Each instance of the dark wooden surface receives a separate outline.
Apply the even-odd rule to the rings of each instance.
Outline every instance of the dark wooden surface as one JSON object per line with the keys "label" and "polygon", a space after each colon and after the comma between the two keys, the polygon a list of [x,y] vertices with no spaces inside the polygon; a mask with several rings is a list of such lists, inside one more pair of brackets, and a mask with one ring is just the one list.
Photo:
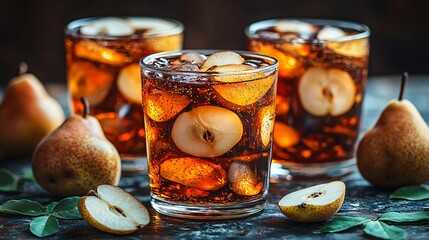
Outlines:
{"label": "dark wooden surface", "polygon": [[[151,217],[151,224],[131,235],[119,236],[104,233],[93,228],[82,220],[60,220],[60,231],[48,239],[113,239],[118,238],[139,239],[259,239],[373,239],[364,235],[360,228],[341,233],[320,235],[315,232],[326,222],[314,223],[298,223],[288,220],[277,207],[277,203],[281,197],[292,191],[323,182],[324,181],[294,181],[271,184],[269,189],[268,204],[263,212],[246,218],[232,220],[214,221],[192,221],[168,217],[158,214],[149,206],[149,190],[146,176],[141,175],[130,177],[123,177],[119,185],[134,195],[149,209]],[[374,218],[385,212],[393,211],[400,212],[422,211],[424,206],[429,206],[429,200],[417,201],[389,200],[388,196],[391,192],[373,188],[369,183],[364,180],[357,171],[341,180],[346,182],[347,190],[344,204],[337,215],[346,216],[363,216]],[[388,77],[373,77],[368,81],[366,98],[364,104],[363,129],[368,129],[373,125],[381,111],[389,101],[397,96],[400,78],[398,75]],[[406,92],[406,98],[410,99],[418,108],[427,122],[429,122],[429,76],[411,76]],[[26,217],[0,214],[0,239],[26,239],[37,238],[29,232],[29,225],[31,217]],[[6,193],[0,191],[0,204],[10,199],[21,199],[25,198],[38,201],[45,204],[58,199],[45,192],[32,182],[26,182],[22,192]],[[0,162],[0,167],[6,167],[19,174],[31,169],[29,159],[12,160],[3,158]],[[408,233],[407,239],[429,239],[429,229],[428,225],[412,226],[402,226]],[[52,94],[59,99],[64,106],[67,102],[64,87],[58,86],[50,86],[49,89]]]}

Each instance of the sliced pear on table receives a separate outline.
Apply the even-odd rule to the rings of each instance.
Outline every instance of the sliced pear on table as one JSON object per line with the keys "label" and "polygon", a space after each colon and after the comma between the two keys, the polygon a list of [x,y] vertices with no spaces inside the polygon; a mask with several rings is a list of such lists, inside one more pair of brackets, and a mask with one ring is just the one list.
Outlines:
{"label": "sliced pear on table", "polygon": [[150,221],[150,217],[146,208],[133,196],[121,188],[109,185],[101,185],[97,187],[96,192],[91,192],[92,196],[84,196],[79,200],[78,209],[82,216],[82,218],[92,226],[102,231],[115,234],[127,234],[135,232],[139,228],[146,226]]}
{"label": "sliced pear on table", "polygon": [[325,220],[336,214],[341,207],[344,201],[346,188],[344,183],[340,181],[334,181],[326,184],[322,184],[302,189],[288,194],[281,199],[278,204],[280,209],[283,213],[285,215],[292,220],[302,222],[316,222]]}

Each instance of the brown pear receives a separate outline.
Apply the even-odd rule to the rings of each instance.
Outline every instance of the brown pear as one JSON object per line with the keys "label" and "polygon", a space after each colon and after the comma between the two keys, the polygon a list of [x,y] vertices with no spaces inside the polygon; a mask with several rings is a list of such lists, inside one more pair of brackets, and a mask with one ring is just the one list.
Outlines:
{"label": "brown pear", "polygon": [[81,195],[85,195],[89,190],[93,189],[102,184],[117,185],[120,179],[121,167],[120,157],[116,149],[106,138],[97,119],[87,115],[89,108],[87,102],[83,101],[86,109],[83,116],[75,115],[68,117],[61,126],[43,138],[35,150],[32,159],[32,168],[35,179],[44,189],[51,193],[62,196]]}
{"label": "brown pear", "polygon": [[4,98],[0,106],[0,152],[6,155],[13,156],[30,156],[40,140],[50,132],[59,126],[64,120],[64,113],[59,103],[49,95],[43,85],[34,75],[26,73],[22,70],[21,75],[12,79],[5,91]]}
{"label": "brown pear", "polygon": [[383,188],[388,188],[392,189],[408,185],[420,184],[429,180],[429,128],[415,106],[407,100],[402,100],[403,89],[406,81],[406,74],[404,74],[399,100],[391,101],[382,113],[375,126],[364,135],[358,146],[357,155],[357,163],[362,176],[375,186]]}

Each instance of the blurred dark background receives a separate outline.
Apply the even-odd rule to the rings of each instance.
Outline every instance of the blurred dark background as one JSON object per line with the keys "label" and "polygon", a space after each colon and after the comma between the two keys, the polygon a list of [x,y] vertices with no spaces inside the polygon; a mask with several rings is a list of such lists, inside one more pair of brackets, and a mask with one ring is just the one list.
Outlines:
{"label": "blurred dark background", "polygon": [[318,1],[312,0],[171,0],[122,0],[118,1],[100,0],[63,0],[59,1],[39,0],[0,0],[0,87],[4,86],[11,77],[16,75],[18,63],[23,60],[29,63],[29,70],[45,82],[65,82],[65,66],[63,38],[63,29],[65,24],[75,19],[93,16],[153,16],[174,18],[185,24],[185,37],[184,48],[246,49],[243,29],[252,22],[273,18],[317,18],[349,20],[367,24],[372,31],[369,75],[385,75],[398,74],[406,69],[411,74],[429,74],[429,30],[427,18],[429,11],[429,1],[419,0],[363,0],[355,1],[333,0]]}

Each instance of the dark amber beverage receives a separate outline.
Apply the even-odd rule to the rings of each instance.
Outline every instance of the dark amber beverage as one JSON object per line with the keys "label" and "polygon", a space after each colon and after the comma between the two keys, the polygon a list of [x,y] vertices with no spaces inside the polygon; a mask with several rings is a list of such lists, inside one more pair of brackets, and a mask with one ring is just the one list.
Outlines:
{"label": "dark amber beverage", "polygon": [[147,169],[147,165],[145,161],[146,156],[145,133],[143,123],[143,115],[141,107],[141,83],[139,61],[144,56],[163,51],[177,50],[182,49],[183,25],[177,21],[166,19],[135,17],[122,18],[104,17],[76,20],[67,25],[65,42],[67,54],[68,85],[71,99],[71,112],[81,114],[84,109],[79,99],[86,96],[90,105],[90,114],[96,117],[99,121],[107,138],[111,141],[121,155],[123,170],[127,172],[140,171]]}
{"label": "dark amber beverage", "polygon": [[361,111],[367,73],[369,46],[369,29],[365,25],[340,21],[318,20],[298,20],[281,19],[262,21],[251,25],[245,30],[248,37],[248,50],[269,55],[278,59],[279,63],[279,72],[273,152],[273,177],[326,177],[341,176],[353,170],[355,147],[359,131]]}
{"label": "dark amber beverage", "polygon": [[277,61],[267,56],[246,52],[219,52],[202,50],[170,52],[151,55],[141,60],[143,88],[143,104],[147,142],[150,184],[153,208],[162,214],[179,217],[201,219],[220,219],[242,217],[258,212],[264,208],[268,189],[272,147],[272,135],[274,124],[274,119],[277,72]]}

